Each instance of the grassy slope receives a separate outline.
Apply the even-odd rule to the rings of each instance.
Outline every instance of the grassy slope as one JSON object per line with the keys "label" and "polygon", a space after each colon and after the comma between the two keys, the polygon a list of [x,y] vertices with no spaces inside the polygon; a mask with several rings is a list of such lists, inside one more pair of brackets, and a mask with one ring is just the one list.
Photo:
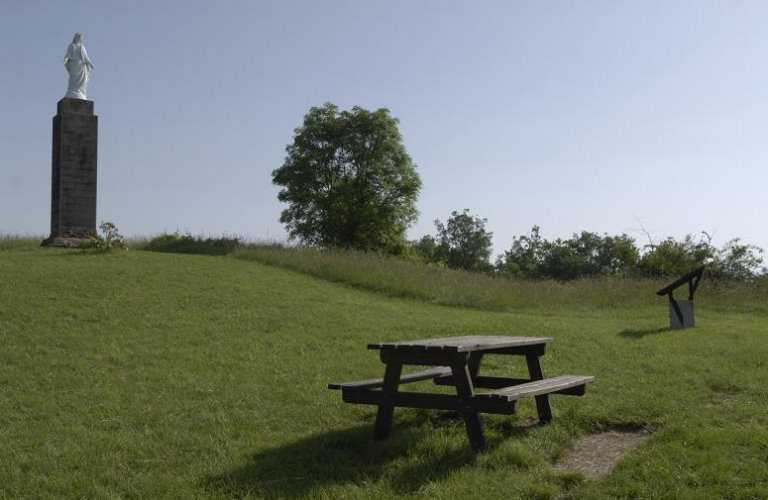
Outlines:
{"label": "grassy slope", "polygon": [[[605,278],[576,280],[563,283],[552,281],[533,281],[493,277],[483,274],[424,265],[389,256],[353,251],[320,251],[308,247],[287,248],[276,245],[251,244],[237,249],[232,255],[237,258],[295,270],[316,277],[395,297],[411,298],[435,304],[495,311],[525,310],[546,313],[551,309],[590,313],[596,309],[641,309],[656,304],[652,292],[668,284],[668,279],[626,279]],[[719,312],[768,313],[768,276],[764,276],[751,285],[707,280],[707,285],[697,292],[697,298],[706,302],[708,308]],[[677,293],[684,298],[684,289]]]}
{"label": "grassy slope", "polygon": [[[768,498],[768,346],[768,319],[764,314],[709,312],[706,299],[697,303],[697,329],[681,332],[658,331],[667,323],[665,302],[650,295],[647,303],[631,308],[574,311],[565,307],[501,313],[449,308],[374,295],[260,264],[224,258],[131,252],[107,255],[21,247],[0,254],[0,498],[393,498],[414,496],[428,498]],[[548,374],[594,374],[598,379],[584,398],[554,397],[555,421],[551,426],[522,430],[511,423],[535,413],[532,402],[526,402],[519,417],[487,417],[491,451],[475,459],[469,454],[462,423],[437,412],[398,410],[392,439],[379,444],[370,439],[374,411],[371,407],[343,405],[337,392],[324,389],[328,381],[381,376],[382,366],[374,353],[363,348],[368,341],[462,334],[495,333],[554,336],[556,340],[543,361]],[[595,482],[549,472],[549,467],[578,435],[608,425],[647,426],[655,435],[605,479]],[[522,373],[522,365],[491,358],[487,369],[499,373]]]}

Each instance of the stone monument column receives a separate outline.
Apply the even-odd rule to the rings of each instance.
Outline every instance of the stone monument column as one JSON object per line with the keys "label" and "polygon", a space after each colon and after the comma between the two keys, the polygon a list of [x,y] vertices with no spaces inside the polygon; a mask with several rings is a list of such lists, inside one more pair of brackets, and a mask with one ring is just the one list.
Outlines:
{"label": "stone monument column", "polygon": [[69,46],[64,61],[69,77],[67,94],[58,103],[57,115],[53,119],[51,222],[51,235],[41,243],[45,246],[77,246],[96,233],[97,152],[98,118],[94,113],[94,102],[86,99],[86,88],[93,66],[82,43],[82,37],[78,32]]}
{"label": "stone monument column", "polygon": [[65,97],[58,102],[58,113],[53,119],[51,230],[50,237],[43,242],[44,246],[78,245],[91,236],[96,234],[97,158],[98,117],[94,113],[94,105],[93,101]]}

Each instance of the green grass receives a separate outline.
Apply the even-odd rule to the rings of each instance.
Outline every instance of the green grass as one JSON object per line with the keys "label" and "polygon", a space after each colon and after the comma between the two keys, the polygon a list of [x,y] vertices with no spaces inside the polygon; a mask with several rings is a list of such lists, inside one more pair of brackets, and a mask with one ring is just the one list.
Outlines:
{"label": "green grass", "polygon": [[[667,304],[649,291],[635,291],[624,301],[620,284],[609,300],[588,283],[573,288],[531,284],[502,312],[450,307],[377,294],[242,259],[134,251],[95,253],[2,243],[0,267],[0,498],[27,499],[80,498],[106,499],[345,498],[588,499],[599,498],[768,498],[768,319],[763,301],[740,289],[719,295],[704,281],[697,302],[697,329],[667,332]],[[584,397],[553,397],[555,421],[547,427],[519,428],[514,422],[536,414],[532,401],[524,401],[519,416],[486,418],[490,449],[476,458],[470,455],[462,422],[441,412],[398,410],[391,440],[372,442],[373,408],[342,404],[339,393],[325,389],[327,382],[380,376],[383,370],[375,352],[363,348],[369,341],[467,334],[549,335],[556,339],[542,361],[547,374],[592,374],[598,378]],[[648,428],[652,436],[608,475],[595,481],[550,470],[579,435],[615,426]],[[521,374],[525,368],[504,358],[489,358],[488,373]]]}
{"label": "green grass", "polygon": [[0,235],[0,252],[14,250],[30,250],[37,249],[45,238],[43,236],[29,235],[19,236],[21,235]]}
{"label": "green grass", "polygon": [[[308,247],[286,248],[280,245],[251,244],[236,249],[232,254],[235,258],[259,262],[298,271],[316,277],[396,297],[410,298],[435,304],[495,311],[538,310],[545,314],[548,310],[567,309],[571,311],[590,312],[596,309],[633,309],[653,306],[661,302],[653,293],[672,280],[616,278],[584,279],[561,283],[553,281],[530,281],[497,277],[482,274],[425,265],[384,255],[351,251],[319,251]],[[750,284],[710,280],[697,293],[697,299],[709,307],[722,312],[747,312],[768,314],[768,275],[756,283]],[[683,298],[686,291],[684,287],[677,293]]]}

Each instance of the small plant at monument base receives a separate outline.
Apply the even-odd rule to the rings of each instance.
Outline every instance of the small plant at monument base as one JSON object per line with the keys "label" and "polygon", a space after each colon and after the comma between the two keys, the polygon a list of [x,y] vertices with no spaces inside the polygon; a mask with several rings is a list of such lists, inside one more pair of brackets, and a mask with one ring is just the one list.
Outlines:
{"label": "small plant at monument base", "polygon": [[128,249],[124,241],[124,237],[119,232],[115,224],[108,221],[104,221],[98,226],[102,234],[96,234],[92,236],[82,245],[82,249],[93,249],[108,252],[116,248]]}

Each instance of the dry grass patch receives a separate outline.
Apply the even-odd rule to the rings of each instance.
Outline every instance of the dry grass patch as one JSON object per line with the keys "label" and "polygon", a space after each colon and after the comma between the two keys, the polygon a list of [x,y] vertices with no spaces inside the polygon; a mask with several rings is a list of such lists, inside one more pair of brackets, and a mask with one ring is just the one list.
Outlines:
{"label": "dry grass patch", "polygon": [[633,429],[631,430],[613,430],[585,436],[579,439],[570,454],[553,468],[557,472],[580,473],[591,479],[599,477],[609,472],[618,462],[624,456],[633,450],[649,436],[648,432],[643,429]]}

